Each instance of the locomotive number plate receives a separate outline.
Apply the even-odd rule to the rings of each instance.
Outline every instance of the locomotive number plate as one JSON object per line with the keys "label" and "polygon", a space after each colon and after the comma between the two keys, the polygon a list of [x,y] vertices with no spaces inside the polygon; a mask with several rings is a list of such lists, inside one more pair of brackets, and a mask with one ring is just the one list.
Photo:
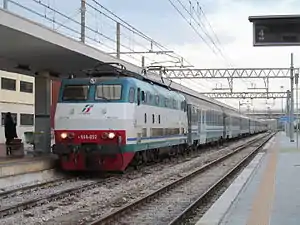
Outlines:
{"label": "locomotive number plate", "polygon": [[98,136],[93,134],[88,134],[90,135],[84,134],[80,135],[79,134],[79,138],[83,140],[96,140]]}

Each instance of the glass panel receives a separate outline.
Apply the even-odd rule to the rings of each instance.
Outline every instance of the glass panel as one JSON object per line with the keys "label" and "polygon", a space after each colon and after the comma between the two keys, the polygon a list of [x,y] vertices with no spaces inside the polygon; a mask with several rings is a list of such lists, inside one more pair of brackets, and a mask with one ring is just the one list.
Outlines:
{"label": "glass panel", "polygon": [[[3,127],[5,124],[5,119],[6,113],[1,113],[2,125]],[[17,126],[17,113],[11,113],[11,115],[13,119],[13,120],[16,124]]]}
{"label": "glass panel", "polygon": [[33,93],[33,83],[24,81],[20,81],[20,92]]}
{"label": "glass panel", "polygon": [[14,92],[16,89],[16,80],[7,78],[1,78],[1,89],[9,90],[13,90]]}
{"label": "glass panel", "polygon": [[133,103],[135,99],[134,100],[135,96],[135,92],[134,88],[130,88],[129,95],[129,102],[132,103]]}
{"label": "glass panel", "polygon": [[20,125],[33,126],[34,124],[34,115],[32,114],[21,114],[20,117]]}
{"label": "glass panel", "polygon": [[89,85],[66,85],[64,88],[63,96],[63,100],[66,101],[87,100],[88,96]]}
{"label": "glass panel", "polygon": [[95,98],[101,100],[101,99],[112,100],[120,100],[121,98],[122,86],[120,85],[114,85],[102,84],[104,85],[99,85],[97,86],[97,90]]}

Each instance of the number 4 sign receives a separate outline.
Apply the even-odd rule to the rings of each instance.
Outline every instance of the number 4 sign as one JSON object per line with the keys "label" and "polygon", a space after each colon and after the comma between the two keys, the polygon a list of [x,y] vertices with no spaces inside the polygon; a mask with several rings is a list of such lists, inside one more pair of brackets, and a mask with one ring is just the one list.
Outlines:
{"label": "number 4 sign", "polygon": [[264,34],[265,36],[264,32],[264,31],[265,30],[261,29],[258,34],[258,37],[260,41],[263,41],[265,38]]}

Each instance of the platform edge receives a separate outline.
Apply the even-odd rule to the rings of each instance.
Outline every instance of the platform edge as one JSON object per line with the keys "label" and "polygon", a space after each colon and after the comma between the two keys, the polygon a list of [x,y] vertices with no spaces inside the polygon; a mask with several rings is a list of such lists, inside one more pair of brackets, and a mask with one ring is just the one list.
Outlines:
{"label": "platform edge", "polygon": [[227,189],[209,209],[203,216],[196,224],[197,225],[216,225],[220,224],[224,217],[239,194],[250,178],[253,173],[260,163],[265,153],[261,152],[263,153],[258,153],[255,157],[249,164]]}

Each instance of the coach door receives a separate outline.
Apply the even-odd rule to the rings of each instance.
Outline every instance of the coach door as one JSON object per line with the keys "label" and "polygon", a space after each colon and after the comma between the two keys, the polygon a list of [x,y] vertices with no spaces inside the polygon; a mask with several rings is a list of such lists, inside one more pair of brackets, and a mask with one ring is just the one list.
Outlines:
{"label": "coach door", "polygon": [[226,138],[226,115],[223,111],[222,116],[222,120],[223,132],[223,136],[222,134],[223,138]]}
{"label": "coach door", "polygon": [[202,121],[202,110],[198,109],[197,110],[197,115],[198,129],[198,135],[200,135],[202,131],[202,123],[201,125]]}

